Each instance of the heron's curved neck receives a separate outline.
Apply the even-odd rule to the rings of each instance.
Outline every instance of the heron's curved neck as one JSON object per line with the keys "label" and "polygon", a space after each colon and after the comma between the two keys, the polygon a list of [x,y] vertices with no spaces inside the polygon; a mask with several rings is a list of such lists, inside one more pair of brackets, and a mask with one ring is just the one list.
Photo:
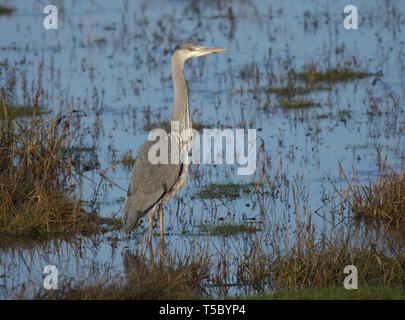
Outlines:
{"label": "heron's curved neck", "polygon": [[180,135],[184,129],[191,129],[191,124],[189,108],[189,104],[188,89],[187,82],[185,78],[183,69],[184,63],[176,54],[174,54],[171,61],[172,73],[172,77],[174,84],[174,105],[172,115],[172,121],[179,121],[179,129]]}

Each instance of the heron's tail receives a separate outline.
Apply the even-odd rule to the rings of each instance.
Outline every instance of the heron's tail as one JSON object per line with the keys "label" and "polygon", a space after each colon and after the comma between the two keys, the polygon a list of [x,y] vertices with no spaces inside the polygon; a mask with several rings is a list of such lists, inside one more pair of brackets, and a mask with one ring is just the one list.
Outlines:
{"label": "heron's tail", "polygon": [[121,220],[122,220],[123,228],[126,233],[130,233],[133,229],[139,225],[140,220],[144,215],[137,207],[134,197],[127,197],[124,203]]}

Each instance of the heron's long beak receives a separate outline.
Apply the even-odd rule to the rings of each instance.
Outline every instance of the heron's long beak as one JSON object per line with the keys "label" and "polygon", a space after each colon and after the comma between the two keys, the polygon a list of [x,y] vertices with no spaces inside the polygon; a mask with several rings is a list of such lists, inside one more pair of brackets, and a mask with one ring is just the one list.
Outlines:
{"label": "heron's long beak", "polygon": [[206,54],[215,52],[219,52],[227,50],[227,49],[222,48],[208,47],[201,47],[198,49],[199,55],[204,55]]}

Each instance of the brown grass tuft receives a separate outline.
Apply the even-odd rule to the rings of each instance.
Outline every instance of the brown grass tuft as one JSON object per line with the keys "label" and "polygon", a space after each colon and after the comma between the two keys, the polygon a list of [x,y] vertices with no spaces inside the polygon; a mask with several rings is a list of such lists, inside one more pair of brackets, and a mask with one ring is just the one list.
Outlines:
{"label": "brown grass tuft", "polygon": [[77,194],[78,174],[73,168],[69,152],[62,152],[69,149],[74,139],[70,132],[71,118],[72,113],[66,116],[55,116],[55,110],[49,119],[40,119],[34,114],[30,120],[19,120],[8,116],[5,105],[2,101],[3,115],[0,121],[0,235],[23,235],[41,236],[51,233],[62,233],[80,231],[94,231],[96,227],[93,217],[86,213]]}
{"label": "brown grass tuft", "polygon": [[405,173],[402,169],[398,172],[386,169],[387,154],[383,160],[378,162],[378,175],[376,181],[372,182],[367,185],[362,185],[358,182],[356,170],[353,167],[353,177],[350,181],[340,165],[340,169],[348,186],[342,195],[345,200],[349,203],[353,213],[354,218],[359,221],[364,221],[368,223],[383,223],[398,227],[404,227],[405,223]]}

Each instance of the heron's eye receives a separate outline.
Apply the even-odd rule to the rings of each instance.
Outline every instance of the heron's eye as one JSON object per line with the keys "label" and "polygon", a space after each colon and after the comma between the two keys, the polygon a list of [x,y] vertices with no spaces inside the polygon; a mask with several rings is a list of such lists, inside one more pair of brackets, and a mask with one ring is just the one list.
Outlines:
{"label": "heron's eye", "polygon": [[193,49],[194,48],[190,47],[189,46],[188,51],[193,51]]}

